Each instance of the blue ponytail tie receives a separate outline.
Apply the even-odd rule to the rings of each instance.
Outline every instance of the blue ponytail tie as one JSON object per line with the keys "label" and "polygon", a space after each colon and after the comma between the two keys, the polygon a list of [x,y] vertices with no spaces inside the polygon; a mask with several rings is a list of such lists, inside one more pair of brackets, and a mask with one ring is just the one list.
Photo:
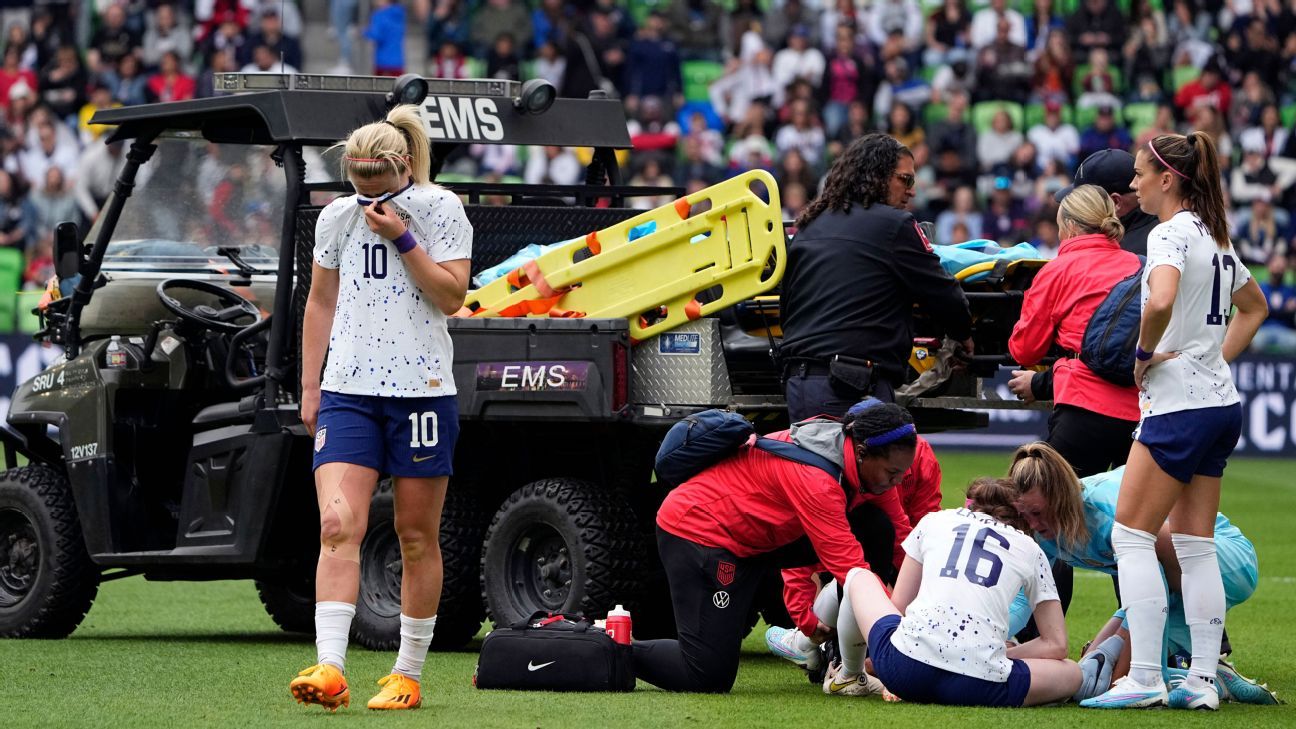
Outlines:
{"label": "blue ponytail tie", "polygon": [[865,411],[885,404],[877,398],[869,397],[851,406],[846,413],[847,416],[857,415]]}
{"label": "blue ponytail tie", "polygon": [[914,424],[906,424],[885,433],[865,439],[864,446],[872,448],[886,445],[899,440],[907,436],[916,434],[916,430]]}

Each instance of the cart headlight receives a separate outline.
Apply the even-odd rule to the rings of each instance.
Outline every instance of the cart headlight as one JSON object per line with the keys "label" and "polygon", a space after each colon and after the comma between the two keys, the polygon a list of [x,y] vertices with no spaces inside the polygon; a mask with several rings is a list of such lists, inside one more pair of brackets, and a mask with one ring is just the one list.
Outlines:
{"label": "cart headlight", "polygon": [[531,79],[522,84],[519,94],[513,100],[514,109],[523,114],[542,114],[550,108],[557,96],[556,88],[548,81],[543,79]]}
{"label": "cart headlight", "polygon": [[389,106],[405,104],[417,105],[422,103],[428,95],[428,82],[418,74],[408,73],[399,77],[394,84],[392,90],[386,96],[386,100]]}

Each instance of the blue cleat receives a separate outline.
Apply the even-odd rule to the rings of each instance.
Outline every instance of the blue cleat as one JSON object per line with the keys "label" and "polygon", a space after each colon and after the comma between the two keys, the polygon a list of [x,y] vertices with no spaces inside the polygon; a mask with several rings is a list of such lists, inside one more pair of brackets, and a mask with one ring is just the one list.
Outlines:
{"label": "blue cleat", "polygon": [[1145,686],[1138,683],[1128,675],[1117,680],[1109,691],[1098,696],[1080,702],[1080,706],[1085,708],[1118,709],[1163,707],[1167,705],[1168,695],[1164,684],[1159,683],[1155,686]]}
{"label": "blue cleat", "polygon": [[1277,705],[1283,703],[1277,696],[1275,692],[1265,684],[1241,675],[1231,663],[1221,658],[1216,675],[1216,679],[1220,696],[1223,700],[1246,704],[1263,705]]}
{"label": "blue cleat", "polygon": [[1220,699],[1219,693],[1214,685],[1191,685],[1190,680],[1186,679],[1177,684],[1168,694],[1168,703],[1171,708],[1198,710],[1218,710]]}
{"label": "blue cleat", "polygon": [[777,626],[771,626],[766,630],[765,639],[767,647],[771,653],[790,661],[805,670],[812,671],[818,668],[822,659],[822,655],[816,647],[808,651],[801,651],[796,646],[796,639],[800,635],[800,631],[794,628],[784,628]]}

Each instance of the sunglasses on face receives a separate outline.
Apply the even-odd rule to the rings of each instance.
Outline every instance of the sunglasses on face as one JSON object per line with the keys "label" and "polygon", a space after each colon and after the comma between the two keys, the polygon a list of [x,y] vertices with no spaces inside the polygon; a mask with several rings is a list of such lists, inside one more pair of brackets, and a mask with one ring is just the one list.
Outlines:
{"label": "sunglasses on face", "polygon": [[902,174],[898,173],[893,175],[905,185],[906,189],[913,189],[916,184],[916,177],[912,174]]}

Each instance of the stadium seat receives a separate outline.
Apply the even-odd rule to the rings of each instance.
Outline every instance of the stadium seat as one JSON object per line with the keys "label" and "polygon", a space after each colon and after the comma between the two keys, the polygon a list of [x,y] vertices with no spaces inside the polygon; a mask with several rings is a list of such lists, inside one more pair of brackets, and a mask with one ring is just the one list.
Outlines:
{"label": "stadium seat", "polygon": [[1176,94],[1183,86],[1192,81],[1197,79],[1200,75],[1200,70],[1194,66],[1175,66],[1171,72],[1171,86]]}
{"label": "stadium seat", "polygon": [[484,59],[469,56],[464,59],[463,67],[465,78],[484,78],[486,75],[486,63]]}
{"label": "stadium seat", "polygon": [[975,104],[972,108],[972,124],[977,134],[982,133],[990,129],[993,118],[1000,109],[1007,111],[1016,130],[1023,131],[1024,111],[1022,105],[1014,102],[1004,101],[985,101]]}
{"label": "stadium seat", "polygon": [[25,261],[23,252],[15,248],[0,248],[0,332],[9,333],[14,331],[18,295]]}
{"label": "stadium seat", "polygon": [[[1045,104],[1040,103],[1030,103],[1024,107],[1024,130],[1027,130],[1036,125],[1044,123],[1046,112]],[[1073,123],[1073,114],[1072,107],[1068,104],[1062,104],[1060,110],[1063,123]]]}
{"label": "stadium seat", "polygon": [[28,292],[20,292],[17,297],[16,311],[17,325],[17,331],[26,334],[34,334],[40,330],[40,320],[38,315],[33,312],[44,291],[39,289]]}
{"label": "stadium seat", "polygon": [[1156,103],[1148,102],[1127,104],[1124,108],[1123,113],[1125,123],[1130,132],[1131,136],[1136,137],[1146,129],[1152,126],[1155,122],[1158,107]]}
{"label": "stadium seat", "polygon": [[[1090,70],[1091,66],[1088,64],[1081,64],[1076,67],[1073,77],[1073,91],[1077,97],[1086,92],[1082,87],[1083,80]],[[1112,78],[1114,86],[1113,93],[1119,97],[1124,90],[1124,82],[1122,70],[1109,65],[1108,72]]]}
{"label": "stadium seat", "polygon": [[1286,105],[1281,108],[1281,125],[1289,130],[1296,126],[1296,103],[1292,103]]}
{"label": "stadium seat", "polygon": [[717,62],[701,60],[684,61],[681,68],[684,87],[685,101],[709,101],[709,85],[724,74],[724,66]]}
{"label": "stadium seat", "polygon": [[1075,127],[1082,133],[1086,130],[1092,127],[1097,116],[1097,107],[1081,107],[1077,106],[1075,112]]}
{"label": "stadium seat", "polygon": [[948,115],[948,108],[945,103],[928,103],[924,108],[923,115],[924,124],[929,127],[934,124],[944,121]]}

